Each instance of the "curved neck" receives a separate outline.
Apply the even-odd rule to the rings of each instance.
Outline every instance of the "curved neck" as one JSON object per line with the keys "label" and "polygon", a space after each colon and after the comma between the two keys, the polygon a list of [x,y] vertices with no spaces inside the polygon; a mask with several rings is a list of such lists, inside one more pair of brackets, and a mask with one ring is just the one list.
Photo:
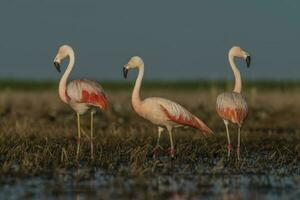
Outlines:
{"label": "curved neck", "polygon": [[132,103],[135,110],[137,111],[139,106],[140,106],[141,102],[140,95],[140,90],[141,86],[144,73],[144,64],[141,64],[138,68],[139,71],[138,74],[133,91],[132,96]]}
{"label": "curved neck", "polygon": [[68,53],[69,57],[69,62],[68,66],[61,79],[59,85],[59,95],[62,101],[64,101],[66,104],[68,101],[68,97],[66,91],[67,84],[67,80],[73,68],[75,62],[75,58],[74,51],[73,53],[72,51]]}
{"label": "curved neck", "polygon": [[232,70],[234,74],[235,80],[234,92],[240,93],[242,88],[241,76],[239,71],[234,61],[234,56],[230,55],[229,56],[229,62],[231,66]]}

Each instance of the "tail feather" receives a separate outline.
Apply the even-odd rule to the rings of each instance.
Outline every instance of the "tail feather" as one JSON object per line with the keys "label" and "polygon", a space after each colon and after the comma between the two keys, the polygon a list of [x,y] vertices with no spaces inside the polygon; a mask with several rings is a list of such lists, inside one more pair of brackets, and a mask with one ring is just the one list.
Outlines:
{"label": "tail feather", "polygon": [[[176,114],[178,115],[172,114],[170,113],[167,108],[162,105],[160,105],[161,109],[168,119],[179,124],[184,125],[190,126],[200,130],[201,131],[207,134],[204,135],[213,134],[213,131],[203,122],[198,118],[189,112],[184,109],[184,110],[182,109],[183,112],[179,113]],[[180,105],[174,104],[178,106]]]}
{"label": "tail feather", "polygon": [[196,128],[205,133],[205,135],[211,135],[215,133],[202,121],[198,118],[194,116],[195,122],[195,128]]}

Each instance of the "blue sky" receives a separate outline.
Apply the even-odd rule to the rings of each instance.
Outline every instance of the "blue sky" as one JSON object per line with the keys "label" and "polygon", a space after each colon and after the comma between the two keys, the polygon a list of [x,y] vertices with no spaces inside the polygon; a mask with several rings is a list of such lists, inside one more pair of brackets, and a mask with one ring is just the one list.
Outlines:
{"label": "blue sky", "polygon": [[[231,0],[221,1],[213,0],[191,1],[168,0],[163,1],[155,0],[150,1],[142,0],[112,1],[52,0],[28,0],[24,1],[14,0],[3,0],[0,4],[0,22],[1,26],[0,55],[0,78],[29,79],[58,79],[60,75],[55,70],[53,66],[53,59],[59,46],[63,44],[69,44],[74,48],[76,56],[76,65],[70,78],[88,78],[100,80],[117,80],[122,79],[122,67],[132,55],[140,55],[145,61],[145,78],[149,80],[156,79],[162,80],[197,79],[231,79],[232,75],[227,58],[228,49],[234,45],[239,45],[251,54],[253,60],[251,69],[246,69],[244,62],[238,61],[244,79],[299,79],[300,73],[300,21],[300,1],[296,0],[283,1],[279,0],[266,1],[256,0]],[[136,78],[131,73],[130,78]]]}

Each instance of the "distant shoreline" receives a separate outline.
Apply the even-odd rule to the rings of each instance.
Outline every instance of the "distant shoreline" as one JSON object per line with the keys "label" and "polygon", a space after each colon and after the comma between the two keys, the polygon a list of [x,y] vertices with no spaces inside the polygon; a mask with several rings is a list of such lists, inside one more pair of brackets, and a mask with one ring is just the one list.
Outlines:
{"label": "distant shoreline", "polygon": [[[205,80],[193,80],[189,81],[185,80],[173,81],[158,81],[145,81],[142,87],[147,90],[153,90],[157,89],[164,90],[200,90],[223,89],[228,89],[232,88],[234,83],[233,80],[224,81],[224,80],[213,81]],[[58,85],[58,81],[48,80],[0,80],[0,89],[3,90],[7,89],[16,90],[32,90],[57,89]],[[243,90],[255,89],[268,90],[300,90],[300,81],[279,81],[261,80],[256,81],[243,81]],[[128,90],[133,88],[134,81],[98,81],[106,90]]]}

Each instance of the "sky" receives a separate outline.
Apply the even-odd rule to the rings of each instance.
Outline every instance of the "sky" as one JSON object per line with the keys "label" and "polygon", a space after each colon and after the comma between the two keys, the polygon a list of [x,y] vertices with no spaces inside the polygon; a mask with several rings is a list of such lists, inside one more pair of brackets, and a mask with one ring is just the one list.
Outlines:
{"label": "sky", "polygon": [[[243,61],[237,60],[243,79],[254,80],[266,79],[271,80],[299,80],[300,74],[300,0],[272,0],[267,1],[257,0],[190,0],[186,1],[178,0],[128,0],[124,1],[106,0],[1,0],[0,7],[0,79],[17,79],[58,80],[61,75],[57,73],[53,65],[53,60],[59,47],[64,44],[70,44],[75,49],[76,63],[70,78],[86,78],[100,80],[122,80],[122,67],[131,56],[138,55],[143,58],[145,65],[145,80],[205,80],[232,79],[232,74],[228,61],[228,50],[234,45],[238,45],[251,54],[252,64],[248,70]],[[135,79],[136,72],[129,75],[131,79]],[[65,60],[62,69],[67,65]]]}

